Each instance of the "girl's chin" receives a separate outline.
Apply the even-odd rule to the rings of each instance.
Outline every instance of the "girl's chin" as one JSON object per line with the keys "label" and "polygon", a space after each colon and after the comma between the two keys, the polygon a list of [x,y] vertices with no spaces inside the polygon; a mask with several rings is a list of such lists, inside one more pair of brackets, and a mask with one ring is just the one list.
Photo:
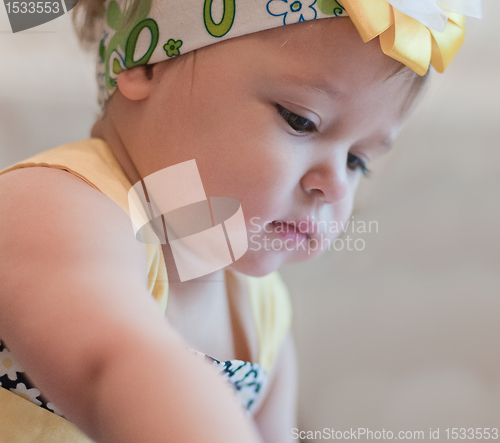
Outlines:
{"label": "girl's chin", "polygon": [[322,254],[321,250],[311,251],[285,251],[264,251],[254,252],[249,249],[246,254],[229,267],[231,269],[246,275],[254,277],[262,277],[271,273],[279,269],[283,264],[298,263],[307,261],[311,259],[316,258]]}
{"label": "girl's chin", "polygon": [[280,266],[286,262],[286,257],[284,253],[276,252],[264,252],[262,251],[256,252],[249,249],[243,256],[229,267],[231,269],[246,275],[254,277],[262,277],[276,271]]}

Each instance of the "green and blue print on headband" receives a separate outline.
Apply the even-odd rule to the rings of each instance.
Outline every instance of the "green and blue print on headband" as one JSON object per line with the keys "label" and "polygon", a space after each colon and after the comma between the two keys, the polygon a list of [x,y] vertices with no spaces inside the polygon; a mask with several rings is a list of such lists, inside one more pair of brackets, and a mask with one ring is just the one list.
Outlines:
{"label": "green and blue print on headband", "polygon": [[223,40],[284,25],[324,18],[350,17],[365,42],[378,36],[384,53],[404,64],[420,75],[425,75],[431,63],[438,72],[443,72],[457,53],[464,40],[464,15],[481,17],[481,0],[473,0],[266,0],[185,0],[181,1],[163,0],[106,0],[104,13],[99,24],[100,37],[97,66],[100,106],[104,105],[116,88],[116,78],[120,72],[138,65],[156,63]]}

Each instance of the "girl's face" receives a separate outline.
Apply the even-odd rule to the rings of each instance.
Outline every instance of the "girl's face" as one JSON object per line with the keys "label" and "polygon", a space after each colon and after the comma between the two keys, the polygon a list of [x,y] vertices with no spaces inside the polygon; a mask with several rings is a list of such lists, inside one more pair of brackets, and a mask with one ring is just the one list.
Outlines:
{"label": "girl's face", "polygon": [[[281,27],[222,42],[154,66],[147,99],[134,102],[138,113],[133,125],[122,128],[123,139],[134,166],[142,177],[169,166],[192,159],[196,161],[207,196],[233,197],[240,201],[246,219],[250,249],[231,268],[249,275],[264,275],[276,269],[283,263],[300,261],[317,255],[339,234],[333,232],[335,223],[346,222],[352,210],[354,195],[365,166],[388,150],[405,117],[403,113],[411,87],[412,76],[405,73],[393,75],[399,65],[381,52],[378,41],[363,43],[349,18],[335,18]],[[319,221],[322,231],[318,233],[314,223]]]}

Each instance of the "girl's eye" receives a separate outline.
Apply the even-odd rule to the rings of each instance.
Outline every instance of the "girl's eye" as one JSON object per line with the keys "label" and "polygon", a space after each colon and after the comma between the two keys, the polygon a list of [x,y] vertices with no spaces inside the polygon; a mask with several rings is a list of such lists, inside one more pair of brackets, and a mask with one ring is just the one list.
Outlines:
{"label": "girl's eye", "polygon": [[349,169],[354,171],[358,169],[361,171],[364,176],[368,176],[371,172],[367,167],[365,162],[359,157],[354,155],[355,154],[348,153],[347,164],[347,165]]}
{"label": "girl's eye", "polygon": [[279,113],[282,117],[289,125],[294,130],[299,133],[306,133],[315,132],[317,129],[315,123],[308,119],[294,113],[289,110],[278,104],[277,103],[276,107]]}

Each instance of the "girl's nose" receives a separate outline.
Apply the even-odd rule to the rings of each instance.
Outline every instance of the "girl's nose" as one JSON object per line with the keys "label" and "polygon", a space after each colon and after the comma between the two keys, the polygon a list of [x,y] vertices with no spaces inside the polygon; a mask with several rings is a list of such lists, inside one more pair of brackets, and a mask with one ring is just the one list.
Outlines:
{"label": "girl's nose", "polygon": [[300,181],[300,185],[304,191],[312,196],[321,200],[326,204],[334,204],[346,197],[348,193],[348,177],[346,163],[346,159],[337,158],[333,161],[318,164],[310,168],[303,176]]}

